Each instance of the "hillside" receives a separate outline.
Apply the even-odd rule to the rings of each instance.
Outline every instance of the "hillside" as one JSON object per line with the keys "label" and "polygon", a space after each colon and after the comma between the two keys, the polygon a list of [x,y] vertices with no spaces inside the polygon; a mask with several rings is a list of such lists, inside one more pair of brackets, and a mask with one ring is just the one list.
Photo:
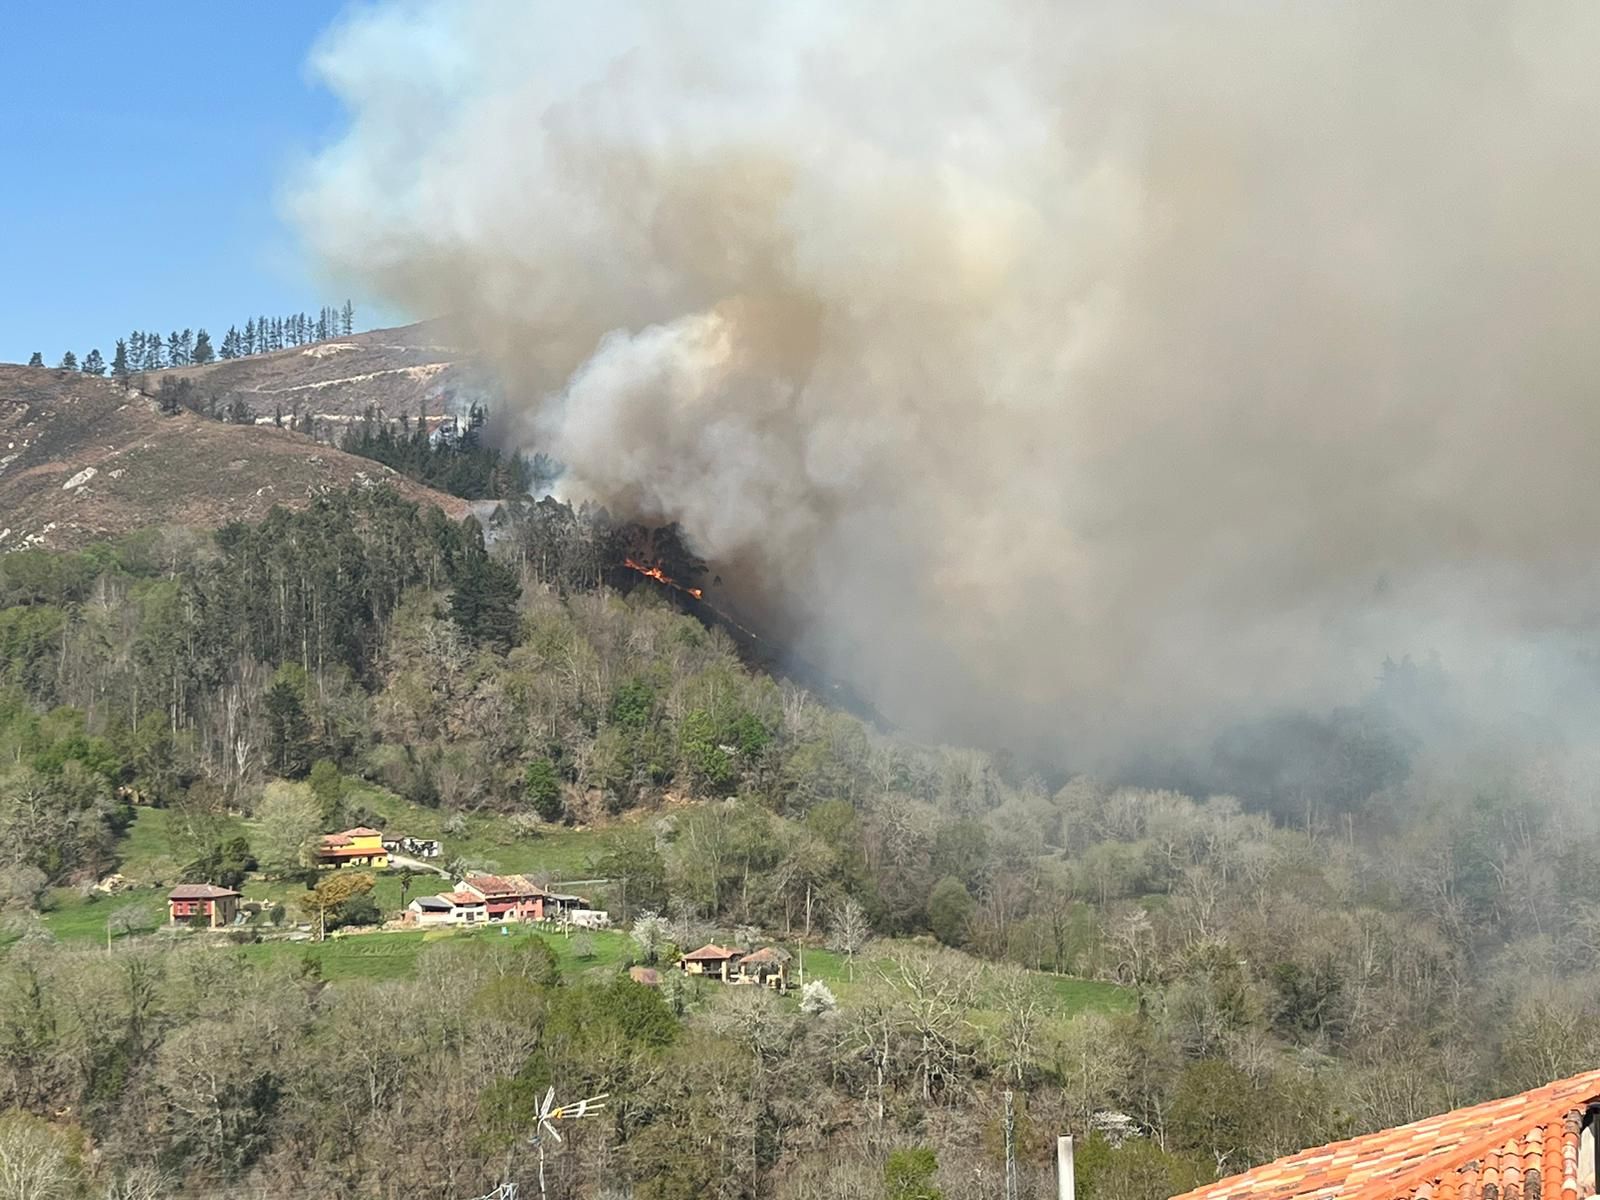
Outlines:
{"label": "hillside", "polygon": [[244,426],[220,423],[189,412],[163,416],[151,398],[108,379],[57,370],[0,365],[0,552],[30,546],[70,548],[140,528],[169,525],[211,528],[231,520],[258,520],[276,503],[296,509],[321,493],[385,479],[411,500],[436,504],[456,518],[466,513],[464,502],[413,483],[381,465],[342,452],[272,425]]}
{"label": "hillside", "polygon": [[[103,1173],[138,1169],[143,1144],[175,1173],[166,1195],[365,1196],[382,1182],[417,1200],[456,1200],[536,1176],[504,1155],[527,1139],[527,1103],[550,1085],[630,1097],[626,1128],[594,1126],[563,1154],[559,1196],[600,1197],[609,1171],[636,1197],[880,1197],[885,1144],[935,1149],[940,1180],[995,1179],[1002,1092],[1013,1093],[1025,1196],[1044,1194],[1056,1130],[1080,1134],[1083,1200],[1163,1200],[1231,1169],[1577,1070],[1597,1056],[1591,864],[1600,860],[1594,805],[1537,756],[1499,781],[1399,739],[1398,710],[1375,699],[1360,726],[1365,746],[1400,745],[1403,771],[1357,791],[1316,794],[1308,771],[1281,821],[1236,799],[1073,779],[1053,788],[1011,759],[890,736],[751,665],[730,636],[615,568],[615,533],[553,502],[512,518],[493,546],[380,488],[355,488],[193,540],[0,555],[0,994],[18,1015],[0,1023],[0,1110],[73,1115],[69,1133],[108,1147]],[[629,932],[550,939],[533,932],[355,934],[446,883],[385,873],[366,894],[325,892],[337,938],[311,947],[282,928],[308,916],[305,848],[318,834],[360,825],[441,840],[452,881],[473,870],[533,872],[603,904]],[[65,488],[112,444],[162,444],[172,477],[235,452],[202,444],[316,447],[276,430],[160,415],[110,383],[41,371],[8,376],[40,390],[25,452],[8,465],[90,504],[100,474]],[[813,1004],[756,988],[637,986],[621,968],[711,942],[803,949]],[[166,928],[163,889],[175,882],[221,884],[274,907],[262,922],[212,934]],[[329,1045],[381,1051],[384,1087],[373,1093],[368,1059],[326,1053]],[[91,886],[115,871],[132,889],[97,897]],[[214,1063],[227,1064],[221,1086],[194,1097]],[[461,1165],[448,1187],[434,1173],[444,1159]],[[1531,803],[1535,786],[1573,799]]]}
{"label": "hillside", "polygon": [[434,419],[474,402],[487,403],[490,386],[439,320],[390,329],[380,329],[269,353],[150,373],[151,390],[163,378],[188,379],[207,397],[215,396],[222,409],[241,399],[255,412],[258,422],[270,422],[280,410],[285,417],[295,413],[338,426],[360,418],[369,407],[392,419],[422,413]]}

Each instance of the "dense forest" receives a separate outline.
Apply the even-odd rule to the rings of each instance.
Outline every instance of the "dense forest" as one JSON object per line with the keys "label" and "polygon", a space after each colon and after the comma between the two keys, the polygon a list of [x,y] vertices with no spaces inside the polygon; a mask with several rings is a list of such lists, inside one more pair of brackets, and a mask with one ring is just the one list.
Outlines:
{"label": "dense forest", "polygon": [[[1000,1198],[1001,1092],[1014,1092],[1023,1196],[1047,1197],[1054,1134],[1080,1136],[1080,1193],[1091,1200],[1152,1200],[1301,1147],[1401,1122],[1594,1065],[1600,1035],[1592,965],[1600,936],[1590,883],[1600,865],[1600,819],[1571,756],[1536,730],[1484,730],[1455,709],[1444,669],[1391,662],[1364,703],[1332,714],[1283,716],[1230,733],[1182,790],[1044,773],[1005,755],[917,744],[884,733],[743,662],[731,640],[622,562],[644,542],[676,579],[701,569],[674,534],[617,526],[603,511],[545,502],[514,505],[491,553],[480,530],[372,487],[208,535],[156,529],[72,554],[30,550],[0,556],[0,906],[0,1160],[38,1171],[38,1197],[301,1196],[466,1199],[513,1178],[533,1195],[532,1112],[551,1080],[572,1096],[609,1090],[613,1105],[551,1160],[551,1195],[570,1197]],[[190,878],[252,869],[267,850],[222,837],[222,817],[279,803],[284,783],[363,779],[433,811],[503,815],[528,829],[619,826],[593,874],[626,886],[605,896],[643,963],[753,930],[848,957],[859,985],[845,1004],[813,991],[801,1005],[751,988],[704,996],[561,960],[538,939],[447,939],[422,949],[413,978],[330,984],[310,960],[267,961],[178,938],[125,938],[90,949],[53,940],[37,914],[55,892],[115,870],[136,805],[165,808],[185,835]],[[1115,983],[1125,1002],[1058,1013],[1030,985],[1039,975]]]}
{"label": "dense forest", "polygon": [[369,407],[360,423],[346,433],[339,446],[348,452],[383,463],[402,474],[441,491],[472,500],[513,498],[525,495],[534,480],[534,470],[517,451],[506,453],[482,437],[489,412],[474,403],[465,418],[449,418],[430,429],[425,415],[419,413],[415,426],[404,414],[397,423],[381,418]]}

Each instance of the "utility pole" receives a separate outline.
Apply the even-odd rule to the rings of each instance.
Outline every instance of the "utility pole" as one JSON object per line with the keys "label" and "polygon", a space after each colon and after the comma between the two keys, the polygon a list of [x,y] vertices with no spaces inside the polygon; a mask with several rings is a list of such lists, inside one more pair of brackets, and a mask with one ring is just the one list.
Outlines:
{"label": "utility pole", "polygon": [[1075,1183],[1073,1138],[1069,1136],[1059,1136],[1057,1142],[1058,1200],[1075,1200]]}
{"label": "utility pole", "polygon": [[1018,1185],[1015,1162],[1015,1126],[1013,1102],[1013,1092],[1008,1088],[1004,1093],[1004,1149],[1005,1167],[1004,1200],[1019,1200]]}

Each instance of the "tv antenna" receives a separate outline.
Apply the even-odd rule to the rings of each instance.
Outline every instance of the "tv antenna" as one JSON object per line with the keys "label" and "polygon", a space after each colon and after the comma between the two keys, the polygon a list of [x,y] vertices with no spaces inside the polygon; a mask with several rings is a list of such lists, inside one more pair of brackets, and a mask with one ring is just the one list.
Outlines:
{"label": "tv antenna", "polygon": [[[528,1140],[538,1148],[539,1160],[538,1174],[540,1199],[546,1200],[545,1158],[547,1137],[560,1145],[564,1140],[557,1126],[560,1121],[573,1120],[594,1115],[604,1108],[610,1093],[602,1093],[596,1096],[559,1106],[554,1104],[555,1090],[552,1085],[547,1091],[540,1105],[535,1133]],[[506,1200],[517,1200],[514,1193]]]}

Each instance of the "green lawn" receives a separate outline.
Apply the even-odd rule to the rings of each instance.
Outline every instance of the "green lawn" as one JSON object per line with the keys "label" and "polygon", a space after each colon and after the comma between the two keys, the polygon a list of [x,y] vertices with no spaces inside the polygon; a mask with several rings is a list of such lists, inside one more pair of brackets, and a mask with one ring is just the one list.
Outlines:
{"label": "green lawn", "polygon": [[102,942],[106,941],[108,921],[114,914],[125,913],[131,919],[128,930],[116,929],[111,936],[118,938],[134,933],[149,933],[166,922],[165,889],[142,889],[111,895],[94,894],[87,898],[71,889],[55,889],[47,897],[42,915],[43,924],[57,938],[63,941],[93,940]]}
{"label": "green lawn", "polygon": [[377,816],[385,830],[425,839],[437,839],[444,845],[440,863],[459,857],[475,868],[502,872],[547,874],[557,880],[591,878],[594,863],[629,824],[579,830],[557,825],[549,826],[533,837],[519,836],[502,814],[477,814],[465,816],[466,832],[451,836],[444,829],[449,813],[416,805],[382,788],[365,782],[349,781],[346,801],[352,808],[359,807]]}
{"label": "green lawn", "polygon": [[[467,816],[465,833],[454,837],[443,832],[448,813],[415,805],[381,788],[361,782],[350,783],[349,803],[374,813],[386,829],[443,842],[440,864],[459,856],[477,869],[544,874],[560,881],[592,877],[594,863],[630,825],[578,830],[556,825],[531,837],[517,835],[504,815],[494,814]],[[165,809],[139,808],[124,838],[119,842],[120,871],[132,882],[139,884],[171,883],[185,859],[182,850],[174,846],[170,830],[170,813]],[[222,823],[222,836],[251,836],[253,822],[227,817]],[[414,894],[427,883],[419,879],[412,890]]]}
{"label": "green lawn", "polygon": [[[140,807],[135,809],[134,819],[116,847],[120,862],[117,869],[132,883],[147,885],[169,885],[175,882],[183,865],[195,856],[173,842],[170,812],[165,809]],[[248,832],[247,825],[236,817],[222,817],[218,826],[219,839],[225,840]]]}
{"label": "green lawn", "polygon": [[471,930],[438,930],[366,934],[333,937],[323,943],[274,941],[237,947],[245,960],[259,963],[305,961],[317,962],[324,978],[332,981],[397,979],[414,974],[419,956],[428,946],[446,942],[452,945],[486,945],[493,942],[512,943],[538,937],[551,948],[564,975],[570,978],[590,970],[615,971],[625,962],[629,949],[627,936],[617,932],[596,931],[588,934],[591,957],[579,958],[576,952],[583,947],[581,932],[569,938],[519,925]]}

